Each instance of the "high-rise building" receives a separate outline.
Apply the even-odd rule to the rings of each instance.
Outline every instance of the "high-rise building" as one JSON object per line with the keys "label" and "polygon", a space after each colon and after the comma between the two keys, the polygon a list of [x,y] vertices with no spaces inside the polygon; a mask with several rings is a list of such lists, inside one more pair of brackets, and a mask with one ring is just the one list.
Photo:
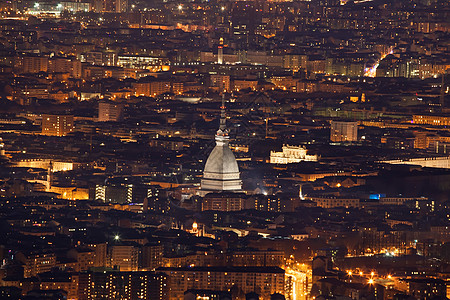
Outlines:
{"label": "high-rise building", "polygon": [[123,104],[119,103],[107,102],[102,102],[104,101],[100,102],[99,101],[98,120],[100,122],[106,122],[110,121],[115,122],[122,121],[123,119]]}
{"label": "high-rise building", "polygon": [[67,252],[67,257],[72,259],[76,261],[77,262],[74,268],[76,272],[85,271],[87,271],[89,268],[94,266],[94,262],[93,257],[94,259],[95,251],[93,250],[88,248],[84,249],[80,248],[73,248]]}
{"label": "high-rise building", "polygon": [[112,267],[118,267],[122,271],[137,271],[138,267],[139,248],[133,243],[122,242],[117,244],[112,245],[109,249],[109,265]]}
{"label": "high-rise building", "polygon": [[200,194],[204,195],[209,192],[220,192],[224,191],[233,192],[237,192],[241,191],[242,185],[239,169],[235,156],[229,147],[229,132],[226,127],[225,110],[224,97],[222,101],[220,125],[219,129],[215,135],[216,145],[215,147],[209,156],[206,162],[203,174],[203,178],[201,181],[201,189]]}
{"label": "high-rise building", "polygon": [[358,140],[358,126],[357,122],[351,121],[331,121],[330,141],[334,142],[354,142]]}
{"label": "high-rise building", "polygon": [[74,119],[73,115],[56,115],[44,114],[42,117],[42,134],[46,135],[57,136],[64,136],[74,131]]}
{"label": "high-rise building", "polygon": [[212,88],[216,88],[221,92],[225,90],[230,90],[230,76],[228,75],[218,74],[214,74],[210,76],[210,85]]}
{"label": "high-rise building", "polygon": [[119,13],[126,12],[127,12],[128,8],[128,0],[115,0],[115,12]]}
{"label": "high-rise building", "polygon": [[91,3],[88,3],[91,1],[85,1],[79,0],[75,1],[71,0],[73,1],[62,1],[60,4],[60,6],[62,10],[66,10],[72,12],[86,12],[90,11]]}
{"label": "high-rise building", "polygon": [[267,250],[263,251],[259,250],[246,250],[244,251],[234,251],[228,254],[227,261],[227,265],[245,267],[281,267],[284,261],[284,252],[275,250]]}
{"label": "high-rise building", "polygon": [[96,12],[118,12],[116,13],[126,12],[128,9],[128,0],[93,0],[92,7],[92,9]]}
{"label": "high-rise building", "polygon": [[86,245],[86,246],[94,251],[94,254],[92,259],[93,261],[93,266],[96,267],[104,267],[106,266],[107,256],[107,243],[101,242],[99,243],[90,243]]}
{"label": "high-rise building", "polygon": [[110,269],[99,268],[99,269],[79,274],[79,300],[102,299],[123,299],[136,300],[140,299],[155,300],[169,300],[169,288],[167,275],[148,271],[126,272]]}
{"label": "high-rise building", "polygon": [[107,185],[97,184],[95,190],[95,199],[99,201],[117,203],[128,203],[132,202],[132,194],[133,186],[132,184],[126,185]]}
{"label": "high-rise building", "polygon": [[157,80],[159,81],[143,82],[138,82],[133,84],[133,90],[135,95],[137,96],[141,96],[154,97],[164,93],[172,91],[171,90],[171,85],[170,81],[165,81]]}
{"label": "high-rise building", "polygon": [[[78,274],[74,272],[72,273],[68,272],[56,271],[51,272],[39,273],[40,284],[36,286],[35,290],[27,293],[27,297],[24,299],[50,299],[54,300],[59,299],[78,299]],[[34,297],[28,297],[34,293],[36,293]],[[59,297],[54,294],[61,293]]]}
{"label": "high-rise building", "polygon": [[143,210],[144,212],[148,212],[167,213],[170,209],[170,202],[169,200],[166,196],[163,195],[159,196],[149,196],[144,198],[143,205]]}
{"label": "high-rise building", "polygon": [[244,209],[244,198],[245,194],[241,193],[232,193],[222,192],[220,193],[209,193],[203,198],[202,207],[203,211],[211,210],[222,211],[236,211]]}
{"label": "high-rise building", "polygon": [[182,299],[186,290],[193,289],[205,289],[219,291],[225,291],[229,290],[234,286],[246,293],[258,291],[262,299],[269,299],[271,294],[278,293],[284,293],[285,285],[285,271],[278,267],[190,267],[178,268],[164,267],[157,269],[168,275],[171,286],[170,295],[170,300]]}
{"label": "high-rise building", "polygon": [[15,255],[16,259],[23,264],[24,272],[24,277],[27,278],[35,276],[40,273],[46,272],[52,270],[50,269],[56,265],[56,257],[55,253],[42,251],[38,252],[30,252],[28,253],[20,251]]}
{"label": "high-rise building", "polygon": [[97,184],[95,187],[95,199],[99,201],[117,203],[144,203],[145,209],[147,211],[154,211],[163,212],[168,209],[167,197],[165,197],[159,193],[159,189],[154,186],[150,186],[143,184],[135,183],[137,184],[111,180],[106,182],[103,184]]}
{"label": "high-rise building", "polygon": [[49,61],[48,57],[34,56],[30,55],[28,56],[18,57],[17,60],[17,67],[21,73],[33,73],[46,72],[48,71],[48,67]]}
{"label": "high-rise building", "polygon": [[162,266],[163,253],[164,249],[163,245],[161,244],[150,244],[150,243],[143,246],[142,247],[142,268],[148,270],[153,270],[157,268]]}
{"label": "high-rise building", "polygon": [[81,78],[82,74],[82,72],[81,61],[73,57],[68,58],[66,57],[54,57],[48,61],[48,72],[51,73],[69,73],[69,77],[77,78]]}
{"label": "high-rise building", "polygon": [[299,197],[294,197],[281,194],[271,195],[267,195],[261,194],[259,195],[254,195],[246,199],[244,205],[244,209],[254,209],[260,211],[285,212],[291,212],[295,211],[295,208],[299,206],[299,201],[300,201]]}

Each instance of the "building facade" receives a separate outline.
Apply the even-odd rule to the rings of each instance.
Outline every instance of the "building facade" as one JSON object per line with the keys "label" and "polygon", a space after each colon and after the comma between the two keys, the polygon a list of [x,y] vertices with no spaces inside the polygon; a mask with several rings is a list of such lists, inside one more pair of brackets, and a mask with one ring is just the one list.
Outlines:
{"label": "building facade", "polygon": [[169,294],[168,277],[164,274],[160,274],[153,272],[146,271],[132,272],[122,272],[115,270],[108,269],[103,270],[99,270],[80,273],[79,278],[79,300],[102,299],[123,299],[136,300],[140,299],[155,300],[169,300]]}
{"label": "building facade", "polygon": [[334,121],[331,121],[330,141],[334,142],[356,142],[358,139],[358,126],[357,122]]}
{"label": "building facade", "polygon": [[270,299],[270,295],[276,293],[280,293],[284,294],[285,286],[285,271],[278,267],[190,267],[188,268],[159,268],[158,270],[167,274],[171,287],[169,300],[174,300],[183,299],[185,291],[192,289],[204,289],[220,291],[225,291],[234,287],[246,294],[251,292],[255,292],[260,295],[261,299]]}
{"label": "building facade", "polygon": [[74,119],[73,115],[56,115],[44,114],[42,117],[42,134],[46,135],[57,136],[64,136],[74,131]]}
{"label": "building facade", "polygon": [[210,193],[206,195],[203,199],[202,206],[203,211],[211,210],[222,211],[236,211],[244,209],[244,193],[230,193],[224,192],[222,193]]}
{"label": "building facade", "polygon": [[109,122],[107,121],[115,122],[122,121],[123,119],[123,105],[118,103],[102,102],[99,103],[98,120],[100,122]]}
{"label": "building facade", "polygon": [[283,145],[281,152],[271,151],[270,156],[270,164],[282,164],[297,163],[301,161],[318,161],[318,155],[307,155],[307,149],[301,146]]}

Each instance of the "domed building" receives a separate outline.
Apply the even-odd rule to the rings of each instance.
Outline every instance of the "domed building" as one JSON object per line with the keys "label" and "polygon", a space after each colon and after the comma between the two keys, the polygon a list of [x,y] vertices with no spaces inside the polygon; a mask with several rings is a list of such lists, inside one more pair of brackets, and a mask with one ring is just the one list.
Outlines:
{"label": "domed building", "polygon": [[212,192],[220,192],[224,191],[229,192],[241,192],[242,184],[238,165],[235,157],[229,146],[229,132],[226,127],[225,110],[224,100],[222,101],[220,125],[218,130],[215,136],[216,146],[210,154],[206,162],[201,183],[200,195],[204,196],[206,194]]}

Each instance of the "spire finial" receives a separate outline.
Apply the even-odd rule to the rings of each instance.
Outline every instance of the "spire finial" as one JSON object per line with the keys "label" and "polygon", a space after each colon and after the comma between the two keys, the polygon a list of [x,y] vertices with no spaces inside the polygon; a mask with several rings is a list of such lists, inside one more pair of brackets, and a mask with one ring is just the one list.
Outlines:
{"label": "spire finial", "polygon": [[222,99],[221,112],[220,125],[219,129],[224,132],[226,128],[226,115],[225,108],[226,110],[225,103],[225,93],[222,93]]}

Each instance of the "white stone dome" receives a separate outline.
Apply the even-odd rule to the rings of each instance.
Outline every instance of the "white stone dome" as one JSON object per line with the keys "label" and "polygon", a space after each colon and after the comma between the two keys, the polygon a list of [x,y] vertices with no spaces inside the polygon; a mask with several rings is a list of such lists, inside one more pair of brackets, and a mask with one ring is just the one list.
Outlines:
{"label": "white stone dome", "polygon": [[209,156],[206,162],[201,183],[201,189],[205,193],[209,191],[241,191],[242,185],[240,178],[239,168],[235,157],[233,153],[229,148],[227,142],[223,143],[216,140],[217,144]]}
{"label": "white stone dome", "polygon": [[235,157],[233,153],[229,148],[228,145],[216,145],[212,152],[210,154],[205,165],[204,172],[204,178],[207,177],[208,173],[213,173],[210,175],[217,174],[237,174],[237,180],[239,177],[239,168]]}

